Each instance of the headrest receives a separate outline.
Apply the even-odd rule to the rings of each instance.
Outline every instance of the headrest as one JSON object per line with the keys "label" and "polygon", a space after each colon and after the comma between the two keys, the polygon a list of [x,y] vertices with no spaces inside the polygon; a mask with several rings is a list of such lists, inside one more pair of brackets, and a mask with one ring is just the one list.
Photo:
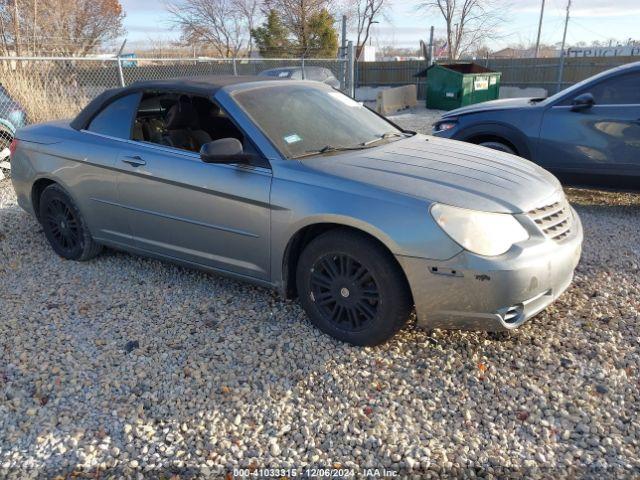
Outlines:
{"label": "headrest", "polygon": [[169,109],[166,119],[166,130],[175,130],[191,128],[197,128],[198,124],[198,116],[196,111],[192,104],[186,101],[180,100]]}
{"label": "headrest", "polygon": [[210,109],[209,112],[210,116],[214,118],[221,116],[223,115],[219,106],[215,104],[212,104]]}

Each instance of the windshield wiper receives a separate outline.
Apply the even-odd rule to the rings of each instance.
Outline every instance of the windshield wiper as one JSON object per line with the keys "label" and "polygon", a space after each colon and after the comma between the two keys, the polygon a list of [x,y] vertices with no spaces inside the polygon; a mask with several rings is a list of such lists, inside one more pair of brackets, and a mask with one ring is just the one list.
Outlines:
{"label": "windshield wiper", "polygon": [[327,145],[317,150],[311,150],[291,158],[295,159],[328,153],[341,151],[360,150],[370,148],[375,143],[393,137],[406,137],[411,136],[416,133],[408,133],[393,131],[389,131],[369,141],[363,142],[355,146],[339,146]]}
{"label": "windshield wiper", "polygon": [[377,142],[383,140],[395,137],[406,137],[408,134],[402,132],[390,131],[389,131],[371,140],[362,143],[361,145],[363,146],[367,146]]}
{"label": "windshield wiper", "polygon": [[300,158],[328,153],[341,151],[360,150],[365,147],[362,145],[354,146],[348,147],[350,146],[338,146],[327,145],[317,150],[311,150],[299,155],[290,158],[296,159]]}

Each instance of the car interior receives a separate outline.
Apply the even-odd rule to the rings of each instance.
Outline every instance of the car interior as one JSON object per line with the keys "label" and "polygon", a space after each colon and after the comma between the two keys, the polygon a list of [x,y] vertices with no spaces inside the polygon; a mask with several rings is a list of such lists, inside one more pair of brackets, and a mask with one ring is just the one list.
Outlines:
{"label": "car interior", "polygon": [[241,142],[246,153],[251,154],[257,158],[257,151],[219,106],[207,98],[176,93],[158,92],[149,92],[144,94],[137,111],[133,129],[133,140],[147,142],[181,149],[198,153],[205,143],[224,138],[236,138]]}

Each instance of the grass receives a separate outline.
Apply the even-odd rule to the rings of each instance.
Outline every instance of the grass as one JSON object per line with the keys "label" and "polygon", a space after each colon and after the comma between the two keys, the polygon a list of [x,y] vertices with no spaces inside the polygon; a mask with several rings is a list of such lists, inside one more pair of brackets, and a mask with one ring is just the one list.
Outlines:
{"label": "grass", "polygon": [[[63,78],[59,71],[36,69],[31,70],[28,65],[23,64],[13,70],[6,65],[2,65],[0,69],[0,81],[13,100],[19,103],[27,113],[28,123],[36,123],[67,118],[74,116],[87,104],[91,97],[74,85],[73,74]],[[5,118],[9,112],[0,111],[0,118]]]}

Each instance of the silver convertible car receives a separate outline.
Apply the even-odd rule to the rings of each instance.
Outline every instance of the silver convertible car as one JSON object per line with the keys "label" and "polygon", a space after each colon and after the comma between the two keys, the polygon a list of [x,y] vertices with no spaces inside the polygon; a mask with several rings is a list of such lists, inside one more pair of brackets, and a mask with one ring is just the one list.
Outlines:
{"label": "silver convertible car", "polygon": [[545,308],[569,286],[580,255],[583,235],[579,217],[569,205],[556,178],[535,164],[512,155],[465,143],[415,134],[401,129],[338,91],[316,82],[247,77],[205,77],[136,83],[126,88],[107,91],[90,103],[72,122],[61,121],[20,128],[11,147],[14,185],[20,206],[37,217],[54,251],[66,259],[89,260],[107,246],[224,274],[278,289],[288,296],[297,296],[314,325],[338,339],[358,345],[375,345],[389,339],[404,325],[415,306],[419,324],[427,328],[512,329]]}

